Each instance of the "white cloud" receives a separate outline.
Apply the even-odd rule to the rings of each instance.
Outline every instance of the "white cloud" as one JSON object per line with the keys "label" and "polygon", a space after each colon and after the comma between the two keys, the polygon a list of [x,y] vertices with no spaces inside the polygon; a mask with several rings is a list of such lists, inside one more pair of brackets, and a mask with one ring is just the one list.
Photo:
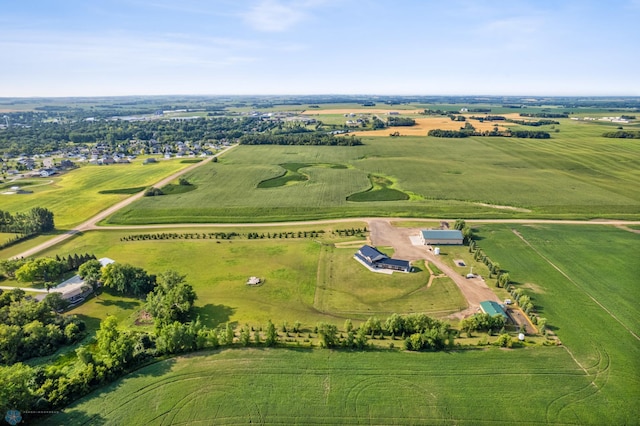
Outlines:
{"label": "white cloud", "polygon": [[256,30],[267,32],[282,32],[288,30],[309,17],[310,10],[325,3],[325,1],[319,0],[297,1],[286,2],[279,0],[260,0],[246,12],[242,16],[246,23]]}

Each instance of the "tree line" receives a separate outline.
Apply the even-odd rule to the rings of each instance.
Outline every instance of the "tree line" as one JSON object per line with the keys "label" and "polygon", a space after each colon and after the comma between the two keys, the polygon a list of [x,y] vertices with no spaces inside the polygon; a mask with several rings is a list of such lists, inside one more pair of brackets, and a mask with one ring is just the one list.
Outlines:
{"label": "tree line", "polygon": [[454,130],[432,129],[427,134],[428,136],[444,138],[464,138],[472,136],[484,136],[507,137],[541,139],[548,139],[552,136],[548,132],[540,131],[514,130],[499,131],[495,129],[491,131],[469,131],[464,129],[462,130]]}
{"label": "tree line", "polygon": [[387,119],[387,124],[389,127],[404,126],[414,126],[416,123],[414,119],[408,117],[390,116]]}
{"label": "tree line", "polygon": [[32,235],[44,232],[48,232],[54,230],[55,226],[54,221],[54,213],[45,208],[39,207],[35,207],[27,212],[18,212],[13,214],[7,211],[0,210],[0,232],[7,233],[15,233],[25,235]]}
{"label": "tree line", "polygon": [[15,259],[4,259],[0,260],[0,275],[10,279],[15,279],[21,282],[43,283],[48,288],[53,286],[53,282],[62,278],[64,274],[77,269],[83,264],[88,261],[97,258],[92,254],[84,254],[82,255],[74,254],[64,257],[56,256],[55,258]]}
{"label": "tree line", "polygon": [[569,116],[569,112],[554,113],[548,112],[538,112],[536,113],[522,113],[518,114],[522,117],[548,118],[568,118]]}
{"label": "tree line", "polygon": [[635,139],[640,139],[640,131],[628,131],[618,130],[620,131],[609,132],[603,133],[602,137],[611,138]]}
{"label": "tree line", "polygon": [[246,134],[239,138],[239,144],[250,145],[298,145],[331,146],[349,146],[362,145],[361,138],[352,137],[338,137],[330,134],[322,133],[279,134],[261,133],[259,134]]}

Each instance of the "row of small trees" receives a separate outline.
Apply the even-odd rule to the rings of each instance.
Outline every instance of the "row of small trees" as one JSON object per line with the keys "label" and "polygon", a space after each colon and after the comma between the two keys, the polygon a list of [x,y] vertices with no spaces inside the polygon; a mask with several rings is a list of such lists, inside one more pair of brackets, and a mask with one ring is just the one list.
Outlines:
{"label": "row of small trees", "polygon": [[464,129],[460,130],[454,130],[432,129],[427,134],[428,136],[444,138],[464,138],[472,136],[484,136],[507,137],[523,138],[542,139],[548,139],[552,136],[547,132],[543,131],[511,130],[499,131],[496,129],[492,130],[480,131]]}
{"label": "row of small trees", "polygon": [[[240,237],[245,237],[248,239],[282,239],[305,238],[317,238],[326,232],[323,230],[308,230],[303,231],[294,231],[258,233],[254,232],[245,233],[227,232],[197,233],[165,233],[143,234],[134,234],[121,237],[119,241],[139,241],[160,240],[205,239],[228,240]],[[349,234],[345,231],[343,232],[348,235],[355,235],[355,233]]]}
{"label": "row of small trees", "polygon": [[219,239],[228,240],[241,235],[241,234],[234,232],[214,232],[210,233],[164,233],[142,234],[132,234],[120,238],[120,241],[140,241],[153,240],[198,239]]}
{"label": "row of small trees", "polygon": [[341,237],[350,236],[365,236],[365,233],[369,231],[368,230],[365,226],[363,229],[359,228],[352,228],[338,229],[332,230],[332,234],[336,234]]}

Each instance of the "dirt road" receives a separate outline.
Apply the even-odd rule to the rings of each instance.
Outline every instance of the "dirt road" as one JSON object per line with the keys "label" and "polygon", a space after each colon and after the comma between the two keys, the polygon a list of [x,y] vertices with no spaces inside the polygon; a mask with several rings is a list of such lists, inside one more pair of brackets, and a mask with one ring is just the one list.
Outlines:
{"label": "dirt road", "polygon": [[419,234],[419,228],[396,228],[391,225],[391,220],[377,219],[369,221],[369,227],[371,231],[371,243],[376,246],[391,246],[394,250],[394,257],[406,260],[419,260],[423,259],[436,265],[440,270],[454,281],[470,306],[465,310],[453,315],[459,319],[477,312],[481,301],[490,300],[501,302],[493,292],[486,284],[482,278],[468,279],[443,262],[442,258],[436,255],[425,246],[414,246],[408,237]]}

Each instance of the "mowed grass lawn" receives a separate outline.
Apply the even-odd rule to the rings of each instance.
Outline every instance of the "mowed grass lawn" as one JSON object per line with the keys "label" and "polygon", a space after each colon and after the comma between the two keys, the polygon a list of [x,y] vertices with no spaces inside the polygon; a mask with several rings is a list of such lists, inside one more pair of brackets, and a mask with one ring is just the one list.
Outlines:
{"label": "mowed grass lawn", "polygon": [[[603,128],[566,119],[551,132],[553,138],[546,140],[479,137],[448,139],[427,137],[363,138],[364,145],[351,147],[277,146],[241,146],[224,155],[219,162],[206,165],[190,173],[188,179],[198,187],[189,193],[143,199],[108,219],[109,223],[135,224],[144,223],[273,221],[365,216],[462,217],[529,217],[586,218],[597,217],[638,218],[640,211],[640,146],[632,140],[602,138]],[[409,200],[358,202],[347,201],[347,197],[371,188],[370,175],[382,176],[395,183],[393,188],[412,195]],[[272,188],[258,188],[259,183],[284,174],[281,164],[304,163],[310,165],[300,170],[310,179]],[[479,204],[515,207],[520,210],[487,207]],[[341,165],[346,168],[328,168],[326,164]]]}
{"label": "mowed grass lawn", "polygon": [[[552,329],[575,358],[591,375],[594,384],[556,402],[571,405],[574,412],[581,413],[572,421],[579,424],[637,424],[640,417],[640,406],[628,402],[640,400],[640,309],[636,302],[640,297],[639,281],[640,267],[637,256],[640,245],[640,235],[612,227],[598,226],[559,226],[541,225],[529,226],[483,225],[480,229],[480,245],[491,258],[498,260],[503,268],[509,271],[511,278],[524,288],[540,311],[540,315],[547,318]],[[513,231],[514,228],[530,245],[525,244]]]}
{"label": "mowed grass lawn", "polygon": [[[228,321],[261,326],[271,319],[279,323],[300,321],[305,328],[312,327],[319,321],[337,321],[340,327],[345,318],[360,320],[373,315],[383,318],[392,313],[429,312],[435,316],[443,316],[467,305],[455,285],[446,278],[438,279],[427,289],[429,275],[422,264],[420,272],[410,274],[396,273],[390,276],[370,272],[352,258],[357,248],[330,249],[319,243],[329,244],[335,240],[350,240],[331,234],[331,228],[325,228],[325,234],[320,238],[259,239],[255,240],[239,239],[226,240],[204,239],[121,241],[122,237],[132,234],[162,232],[207,232],[230,231],[216,228],[139,231],[89,231],[45,252],[43,256],[64,256],[75,253],[94,253],[98,257],[109,257],[119,262],[142,267],[150,273],[159,274],[167,270],[174,270],[186,275],[198,295],[194,312],[208,325],[215,326]],[[87,318],[101,319],[110,313],[124,319],[141,306],[129,302],[119,305],[114,302],[104,302],[94,298],[70,312],[82,314]],[[313,225],[277,228],[240,228],[235,231],[263,233],[285,231],[314,230]],[[256,287],[245,285],[249,276],[257,276],[264,280],[264,284]],[[364,227],[356,223],[347,227]],[[326,250],[336,255],[326,256]]]}
{"label": "mowed grass lawn", "polygon": [[321,350],[267,349],[229,350],[199,353],[160,362],[144,368],[93,393],[45,421],[46,425],[79,424],[157,424],[167,425],[190,424],[369,424],[529,424],[552,423],[579,424],[586,418],[575,413],[572,406],[563,403],[562,398],[588,388],[590,379],[573,361],[567,352],[557,347],[517,350],[474,350],[450,353],[356,352]]}
{"label": "mowed grass lawn", "polygon": [[[154,164],[144,165],[139,160],[129,164],[101,166],[87,165],[65,173],[59,176],[43,179],[43,182],[53,181],[52,184],[24,187],[33,193],[26,194],[0,195],[0,204],[2,210],[13,212],[25,212],[34,207],[45,207],[54,213],[55,224],[58,229],[68,229],[95,215],[109,206],[129,196],[128,194],[99,194],[104,190],[116,190],[125,188],[150,186],[166,176],[188,166],[177,160],[163,161]],[[14,183],[19,186],[21,182]]]}
{"label": "mowed grass lawn", "polygon": [[375,314],[381,319],[394,313],[422,312],[435,316],[443,316],[450,313],[465,309],[468,304],[453,281],[448,278],[438,278],[428,287],[430,273],[424,266],[424,262],[413,262],[417,272],[407,273],[395,272],[391,275],[371,272],[353,258],[356,249],[344,248],[322,247],[318,286],[316,290],[315,306],[319,311],[346,317],[365,319]]}

